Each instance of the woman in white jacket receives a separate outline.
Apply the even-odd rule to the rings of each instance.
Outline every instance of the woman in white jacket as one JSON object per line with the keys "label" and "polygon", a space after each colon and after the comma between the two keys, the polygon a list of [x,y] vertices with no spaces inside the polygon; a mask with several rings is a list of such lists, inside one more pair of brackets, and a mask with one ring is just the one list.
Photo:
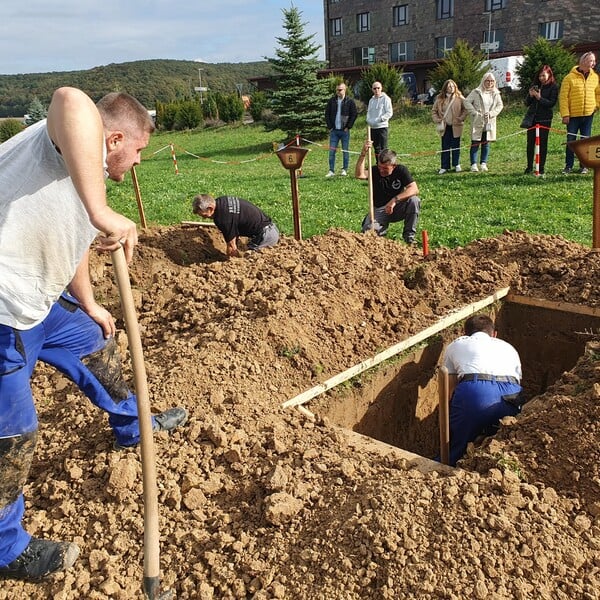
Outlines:
{"label": "woman in white jacket", "polygon": [[376,156],[383,150],[388,148],[388,129],[389,121],[393,115],[393,109],[390,97],[382,91],[382,84],[376,81],[372,85],[373,97],[369,100],[366,118],[367,125],[371,128],[371,138]]}
{"label": "woman in white jacket", "polygon": [[[463,103],[471,116],[471,144],[470,153],[471,171],[488,171],[487,163],[490,149],[489,142],[496,140],[496,118],[503,108],[503,104],[500,93],[497,87],[496,80],[492,72],[487,72],[483,77],[479,86],[470,93]],[[481,147],[480,166],[477,166],[477,157],[479,148]]]}

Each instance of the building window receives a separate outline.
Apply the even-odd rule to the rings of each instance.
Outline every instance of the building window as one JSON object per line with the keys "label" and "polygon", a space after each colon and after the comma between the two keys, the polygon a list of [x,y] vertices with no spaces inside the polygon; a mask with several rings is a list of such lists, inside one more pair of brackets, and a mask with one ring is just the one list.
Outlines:
{"label": "building window", "polygon": [[454,38],[450,36],[445,36],[436,38],[436,58],[444,58],[446,53],[452,49],[454,45]]}
{"label": "building window", "polygon": [[539,35],[544,38],[548,40],[557,40],[562,39],[563,35],[563,20],[559,21],[555,21],[542,23],[539,24]]}
{"label": "building window", "polygon": [[330,19],[330,35],[333,36],[341,36],[343,32],[342,25],[342,18],[332,18],[334,19]]}
{"label": "building window", "polygon": [[395,27],[409,24],[408,23],[408,5],[399,5],[393,7],[393,26]]}
{"label": "building window", "polygon": [[414,41],[405,41],[403,42],[397,42],[389,44],[389,59],[391,63],[398,62],[403,62],[413,60],[415,55],[414,48]]}
{"label": "building window", "polygon": [[485,0],[485,12],[488,12],[500,10],[506,8],[507,0]]}
{"label": "building window", "polygon": [[502,51],[504,43],[504,30],[493,30],[487,31],[487,30],[483,32],[483,40],[484,44],[488,44],[487,49],[488,53]]}
{"label": "building window", "polygon": [[370,30],[370,12],[361,13],[357,14],[357,32],[366,32]]}
{"label": "building window", "polygon": [[436,0],[436,19],[445,19],[453,17],[454,7],[454,0]]}
{"label": "building window", "polygon": [[359,66],[373,64],[375,61],[375,49],[372,47],[362,47],[358,48],[353,48],[353,62],[354,66]]}

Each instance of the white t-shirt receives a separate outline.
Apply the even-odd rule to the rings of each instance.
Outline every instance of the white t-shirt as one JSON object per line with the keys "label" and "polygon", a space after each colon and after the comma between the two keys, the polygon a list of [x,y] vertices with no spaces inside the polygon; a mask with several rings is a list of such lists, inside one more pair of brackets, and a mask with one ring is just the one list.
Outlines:
{"label": "white t-shirt", "polygon": [[72,279],[85,252],[97,234],[69,176],[63,159],[50,140],[44,119],[0,145],[0,323],[18,329],[30,329],[44,319],[53,304]]}
{"label": "white t-shirt", "polygon": [[463,375],[476,373],[499,376],[511,376],[520,381],[522,376],[520,358],[514,347],[505,341],[491,336],[484,332],[477,332],[469,336],[462,336],[450,343],[446,349],[443,364],[447,367],[450,374],[456,374],[460,380]]}

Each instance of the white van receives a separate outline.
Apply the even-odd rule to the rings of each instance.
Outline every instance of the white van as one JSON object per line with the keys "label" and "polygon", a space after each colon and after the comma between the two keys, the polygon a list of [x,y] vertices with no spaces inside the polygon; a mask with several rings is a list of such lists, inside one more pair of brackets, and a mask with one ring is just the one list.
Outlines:
{"label": "white van", "polygon": [[519,78],[516,72],[516,68],[523,62],[524,57],[521,55],[492,59],[488,61],[484,61],[484,65],[489,66],[489,70],[493,72],[497,81],[498,89],[507,88],[513,90],[518,90],[520,86]]}

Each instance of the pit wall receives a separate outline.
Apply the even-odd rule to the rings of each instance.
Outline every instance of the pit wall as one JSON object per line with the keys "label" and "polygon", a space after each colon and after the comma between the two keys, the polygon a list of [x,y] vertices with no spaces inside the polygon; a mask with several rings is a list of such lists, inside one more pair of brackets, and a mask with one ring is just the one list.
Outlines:
{"label": "pit wall", "polygon": [[[326,394],[313,399],[307,406],[312,412],[329,418],[336,425],[425,457],[434,457],[439,451],[438,398],[437,370],[447,344],[463,333],[461,322],[418,347],[364,373],[359,377],[335,388]],[[495,320],[499,337],[513,344],[521,356],[523,372],[523,386],[528,399],[541,394],[566,371],[574,366],[589,339],[585,331],[600,331],[600,318],[522,305],[504,301],[484,312]]]}

